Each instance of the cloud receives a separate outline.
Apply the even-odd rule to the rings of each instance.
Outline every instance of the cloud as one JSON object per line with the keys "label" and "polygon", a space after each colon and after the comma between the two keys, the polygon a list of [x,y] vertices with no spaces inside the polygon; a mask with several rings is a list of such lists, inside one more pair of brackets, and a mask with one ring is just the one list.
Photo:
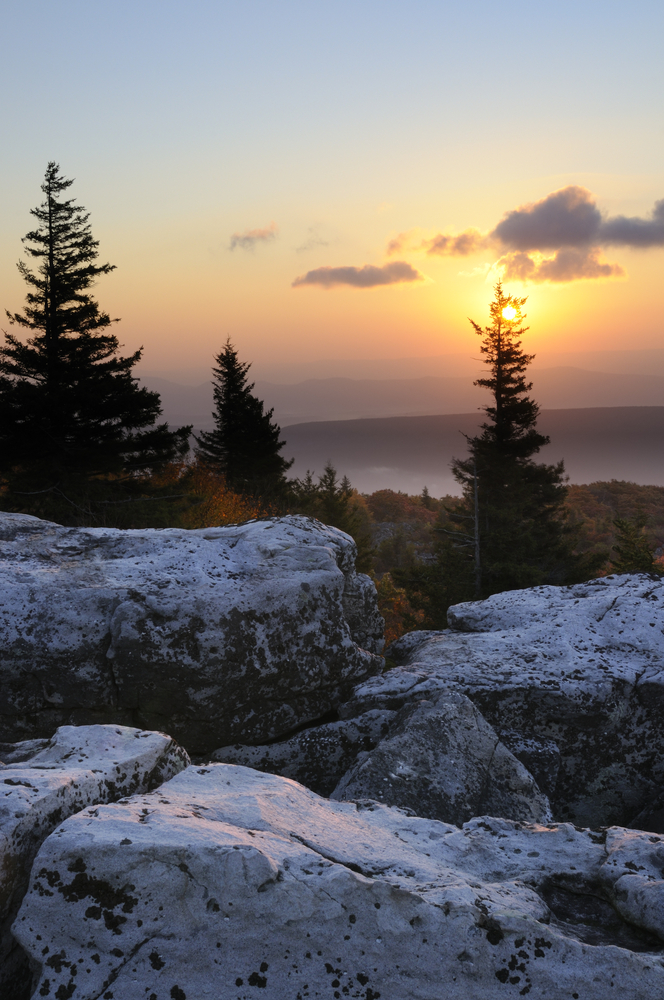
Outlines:
{"label": "cloud", "polygon": [[515,251],[556,250],[571,248],[598,247],[604,245],[623,245],[637,248],[664,246],[664,199],[657,202],[649,218],[617,216],[603,217],[591,192],[579,186],[569,186],[549,195],[540,201],[520,207],[507,213],[490,235],[505,247]]}
{"label": "cloud", "polygon": [[365,288],[424,280],[424,276],[409,264],[403,261],[394,261],[383,266],[365,265],[360,268],[353,266],[331,267],[320,267],[296,278],[292,283],[292,287],[298,287],[306,285],[315,285],[328,288],[344,285],[359,288]]}
{"label": "cloud", "polygon": [[389,241],[386,250],[386,255],[391,256],[397,253],[400,253],[409,248],[412,243],[415,236],[420,230],[415,229],[411,229],[400,233],[395,237]]}
{"label": "cloud", "polygon": [[304,243],[294,249],[297,253],[301,253],[320,247],[326,247],[330,245],[329,241],[322,238],[316,226],[312,226],[307,229],[309,236],[308,238]]}
{"label": "cloud", "polygon": [[422,239],[422,231],[418,229],[411,229],[400,233],[388,242],[385,255],[389,256],[407,251],[415,251],[424,252],[428,255],[447,256],[467,256],[487,247],[489,241],[487,235],[474,228],[470,228],[459,234],[437,234],[430,238]]}
{"label": "cloud", "polygon": [[597,248],[582,248],[568,247],[559,250],[552,256],[546,257],[539,253],[519,251],[505,255],[496,262],[494,268],[502,274],[503,280],[513,280],[525,282],[541,283],[545,282],[560,283],[583,279],[614,278],[624,276],[625,272],[620,265],[602,261],[600,257],[601,251]]}
{"label": "cloud", "polygon": [[601,215],[590,192],[578,186],[570,186],[551,194],[540,201],[520,207],[507,213],[491,235],[505,246],[513,250],[523,251],[553,249],[557,250],[566,247],[589,246],[596,241],[601,222]]}
{"label": "cloud", "polygon": [[422,229],[410,229],[397,234],[387,245],[387,255],[422,252],[429,256],[466,257],[491,248],[503,254],[493,265],[460,272],[464,276],[484,274],[487,270],[508,280],[537,283],[544,282],[561,283],[582,280],[623,277],[626,273],[620,264],[608,262],[602,258],[602,247],[620,245],[640,249],[664,247],[664,199],[657,201],[650,215],[642,217],[606,216],[599,210],[594,195],[582,186],[570,185],[548,195],[539,201],[525,204],[507,212],[493,230],[485,234],[473,227],[456,234],[439,233],[423,239]]}
{"label": "cloud", "polygon": [[488,240],[486,235],[476,229],[472,228],[455,235],[439,234],[428,240],[423,241],[422,248],[426,250],[427,255],[448,256],[467,256],[486,248]]}
{"label": "cloud", "polygon": [[655,203],[650,219],[620,216],[603,221],[599,234],[600,242],[605,244],[624,245],[640,248],[664,246],[664,199]]}
{"label": "cloud", "polygon": [[239,247],[246,250],[254,250],[257,243],[265,243],[276,239],[278,232],[278,228],[274,222],[271,222],[269,226],[261,229],[257,229],[247,230],[242,233],[236,232],[232,234],[229,249],[232,251]]}

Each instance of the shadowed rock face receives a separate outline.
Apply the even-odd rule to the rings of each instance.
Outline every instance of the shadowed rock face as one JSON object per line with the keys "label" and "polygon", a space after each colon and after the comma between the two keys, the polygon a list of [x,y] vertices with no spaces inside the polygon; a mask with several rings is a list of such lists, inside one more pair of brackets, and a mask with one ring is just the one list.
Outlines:
{"label": "shadowed rock face", "polygon": [[354,571],[355,546],[350,536],[306,517],[290,517],[195,531],[174,529],[129,531],[67,528],[24,515],[0,514],[0,687],[0,739],[8,742],[49,736],[60,725],[112,722],[168,731],[192,752],[205,754],[226,743],[267,741],[323,715],[351,693],[353,685],[380,669],[383,621],[377,610],[373,583]]}
{"label": "shadowed rock face", "polygon": [[27,996],[25,989],[30,978],[23,953],[18,949],[9,929],[28,885],[30,868],[41,843],[67,817],[89,805],[103,803],[159,786],[190,763],[188,755],[165,734],[109,726],[61,727],[50,740],[32,741],[4,748],[0,765],[0,996],[5,1000]]}
{"label": "shadowed rock face", "polygon": [[660,1000],[664,992],[664,895],[662,838],[615,828],[600,834],[563,824],[540,826],[488,818],[473,819],[461,829],[374,803],[330,802],[287,779],[227,764],[189,767],[153,793],[82,811],[66,820],[44,843],[34,863],[30,886],[13,929],[36,969],[35,996],[141,1000],[145,997],[230,1000],[261,995],[270,1000],[310,996],[394,1000],[492,1000],[530,995],[538,1000],[607,1000]]}
{"label": "shadowed rock face", "polygon": [[569,588],[546,587],[503,593],[484,601],[455,606],[447,613],[452,628],[442,632],[412,632],[390,647],[389,656],[400,665],[358,686],[352,699],[339,712],[347,719],[371,709],[396,709],[423,698],[434,698],[440,689],[454,689],[468,696],[512,752],[533,772],[550,799],[554,817],[584,826],[629,824],[640,814],[640,823],[649,815],[659,831],[661,805],[652,804],[664,785],[664,580],[638,575],[609,577]]}
{"label": "shadowed rock face", "polygon": [[405,808],[420,816],[460,825],[477,815],[489,815],[530,822],[548,822],[551,818],[548,801],[522,763],[500,742],[496,733],[468,698],[456,691],[443,691],[434,699],[416,702],[405,707],[393,721],[389,734],[373,751],[361,753],[355,764],[340,781],[331,797],[337,800],[374,799],[386,804]]}
{"label": "shadowed rock face", "polygon": [[319,795],[330,795],[346,772],[354,765],[358,755],[374,749],[389,732],[391,723],[397,712],[373,710],[350,720],[330,722],[306,729],[287,740],[268,745],[258,746],[235,745],[218,749],[211,756],[212,761],[243,765],[263,772],[279,774],[299,782]]}

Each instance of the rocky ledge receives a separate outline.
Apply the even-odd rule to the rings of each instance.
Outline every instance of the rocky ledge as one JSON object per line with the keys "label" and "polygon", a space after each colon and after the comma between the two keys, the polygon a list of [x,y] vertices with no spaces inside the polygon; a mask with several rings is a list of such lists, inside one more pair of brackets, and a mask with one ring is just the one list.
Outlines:
{"label": "rocky ledge", "polygon": [[232,745],[218,750],[212,758],[282,773],[336,798],[366,796],[391,804],[415,809],[421,815],[457,823],[484,812],[527,821],[546,820],[546,796],[554,819],[591,827],[618,824],[664,834],[664,580],[641,575],[610,577],[571,587],[545,587],[499,594],[485,601],[453,606],[447,615],[452,627],[442,632],[412,632],[385,651],[391,668],[357,685],[352,698],[338,708],[339,719],[263,748]]}
{"label": "rocky ledge", "polygon": [[113,723],[168,731],[193,753],[205,753],[231,741],[256,742],[277,737],[324,715],[350,695],[354,684],[381,669],[382,624],[371,579],[354,571],[355,545],[349,535],[309,518],[296,516],[193,531],[173,529],[124,531],[98,528],[67,528],[29,516],[0,513],[0,688],[0,739],[8,742],[50,736],[59,725]]}
{"label": "rocky ledge", "polygon": [[538,825],[485,817],[471,820],[462,829],[369,801],[332,802],[285,778],[231,765],[190,766],[151,793],[131,795],[107,806],[87,807],[61,824],[44,842],[34,862],[29,889],[13,928],[34,972],[34,997],[119,1000],[248,1000],[259,995],[268,1000],[347,997],[365,1000],[445,1000],[532,997],[541,1000],[659,1000],[664,993],[664,838],[617,828],[595,833],[566,824]]}
{"label": "rocky ledge", "polygon": [[51,740],[38,740],[0,747],[0,932],[0,996],[7,1000],[20,993],[27,974],[25,956],[16,946],[9,929],[29,884],[30,869],[40,845],[64,819],[91,804],[99,804],[159,786],[189,764],[189,757],[171,738],[163,734],[110,726],[70,727],[59,728]]}

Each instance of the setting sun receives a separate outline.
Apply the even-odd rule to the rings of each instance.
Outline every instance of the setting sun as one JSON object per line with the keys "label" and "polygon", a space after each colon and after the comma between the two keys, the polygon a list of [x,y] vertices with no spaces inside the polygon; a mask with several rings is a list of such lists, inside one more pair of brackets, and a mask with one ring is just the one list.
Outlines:
{"label": "setting sun", "polygon": [[515,318],[517,314],[517,310],[511,306],[506,306],[502,311],[502,315],[505,320],[511,321]]}

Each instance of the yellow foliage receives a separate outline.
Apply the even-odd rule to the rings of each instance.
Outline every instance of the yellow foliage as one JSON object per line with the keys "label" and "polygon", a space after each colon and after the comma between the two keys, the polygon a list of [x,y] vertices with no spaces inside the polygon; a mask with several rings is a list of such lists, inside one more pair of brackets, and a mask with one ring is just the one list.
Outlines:
{"label": "yellow foliage", "polygon": [[395,585],[389,573],[384,573],[380,580],[375,580],[378,599],[378,606],[381,614],[385,620],[385,641],[387,645],[399,638],[404,634],[418,627],[424,619],[424,611],[414,611],[409,602],[404,589]]}

